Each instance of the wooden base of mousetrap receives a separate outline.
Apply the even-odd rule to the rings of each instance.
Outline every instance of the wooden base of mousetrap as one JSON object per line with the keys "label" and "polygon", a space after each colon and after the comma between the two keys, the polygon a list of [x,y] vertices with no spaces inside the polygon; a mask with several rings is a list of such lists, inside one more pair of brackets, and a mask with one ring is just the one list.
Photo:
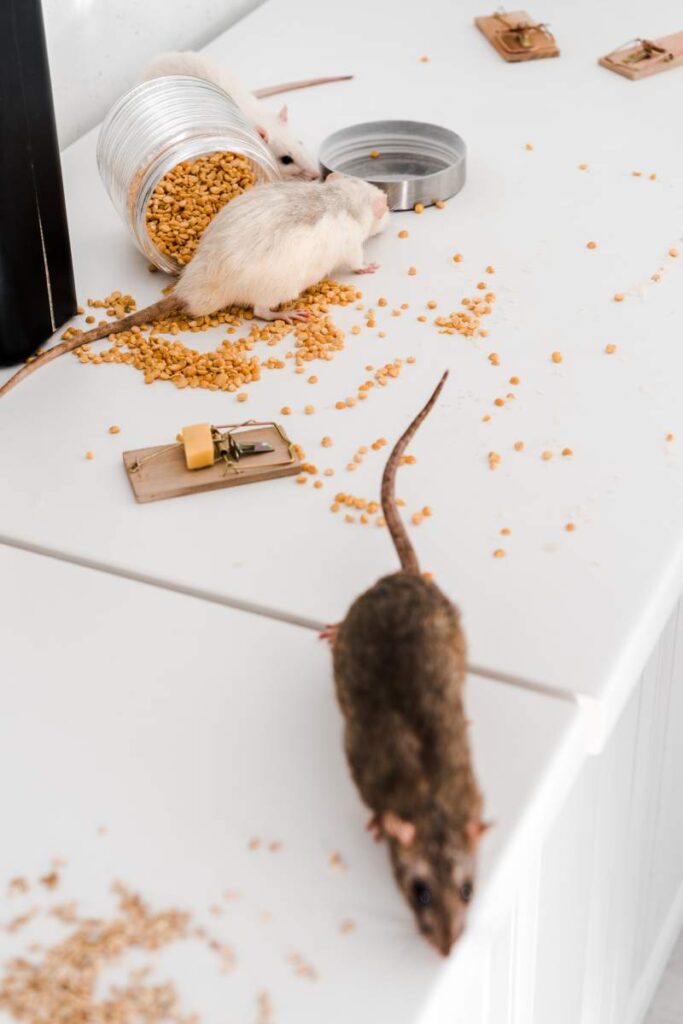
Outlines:
{"label": "wooden base of mousetrap", "polygon": [[474,17],[475,24],[503,59],[508,62],[520,62],[559,56],[559,50],[553,36],[545,26],[534,22],[528,13],[524,11],[506,12],[486,16]]}
{"label": "wooden base of mousetrap", "polygon": [[257,424],[251,429],[247,426],[240,428],[240,441],[245,443],[266,442],[272,446],[273,451],[255,455],[243,455],[237,463],[219,459],[211,466],[194,470],[187,469],[183,444],[157,446],[124,452],[123,460],[135,498],[140,504],[168,498],[219,489],[295,475],[301,471],[301,461],[295,454],[287,436],[275,424]]}
{"label": "wooden base of mousetrap", "polygon": [[637,80],[676,67],[683,63],[683,31],[654,40],[638,39],[598,59],[598,64],[631,80]]}

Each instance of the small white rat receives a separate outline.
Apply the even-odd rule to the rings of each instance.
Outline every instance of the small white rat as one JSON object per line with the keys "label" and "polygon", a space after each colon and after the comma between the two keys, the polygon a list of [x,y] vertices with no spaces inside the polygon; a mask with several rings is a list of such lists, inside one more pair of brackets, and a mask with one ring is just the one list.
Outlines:
{"label": "small white rat", "polygon": [[364,263],[363,243],[384,228],[389,217],[386,195],[375,185],[333,172],[323,183],[282,182],[256,186],[233,199],[218,213],[204,233],[192,260],[184,269],[171,295],[122,319],[65,340],[24,366],[0,388],[0,397],[36,369],[61,355],[92,342],[153,321],[171,319],[175,316],[207,316],[231,305],[254,306],[254,315],[265,320],[306,320],[310,313],[304,308],[279,313],[277,306],[293,301],[307,288],[335,270],[372,273],[378,265]]}
{"label": "small white rat", "polygon": [[[308,155],[301,141],[296,138],[288,124],[288,110],[286,104],[276,113],[263,104],[235,75],[201,55],[191,51],[163,53],[152,60],[143,71],[143,81],[171,75],[185,75],[201,78],[218,86],[228,93],[273,153],[283,178],[290,179],[317,180],[320,176],[316,161]],[[290,83],[284,86],[261,90],[261,95],[270,95],[277,91],[310,86],[347,79],[351,76],[337,76]]]}

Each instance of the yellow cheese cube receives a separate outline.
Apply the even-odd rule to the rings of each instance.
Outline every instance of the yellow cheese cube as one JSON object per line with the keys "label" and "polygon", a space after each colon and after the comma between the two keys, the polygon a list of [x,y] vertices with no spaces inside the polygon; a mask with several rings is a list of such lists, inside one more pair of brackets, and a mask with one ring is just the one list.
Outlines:
{"label": "yellow cheese cube", "polygon": [[186,463],[188,470],[192,470],[211,466],[214,462],[214,445],[210,425],[205,423],[182,427],[182,439],[184,447]]}

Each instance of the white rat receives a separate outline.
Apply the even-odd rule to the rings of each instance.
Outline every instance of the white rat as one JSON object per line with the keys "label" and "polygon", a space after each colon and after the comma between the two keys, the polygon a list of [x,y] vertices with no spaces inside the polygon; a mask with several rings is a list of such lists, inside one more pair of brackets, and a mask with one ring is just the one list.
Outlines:
{"label": "white rat", "polygon": [[[276,113],[263,104],[236,76],[203,56],[192,51],[163,53],[152,60],[143,71],[143,81],[171,75],[185,75],[201,78],[218,86],[228,93],[273,153],[282,177],[316,181],[320,175],[316,162],[306,151],[301,141],[296,138],[288,124],[288,112],[286,104]],[[261,95],[268,95],[288,89],[301,88],[345,79],[351,76],[338,76],[291,83],[284,86],[261,90]]]}
{"label": "white rat", "polygon": [[366,274],[379,269],[375,263],[364,263],[363,243],[384,228],[389,217],[386,195],[375,185],[333,172],[323,183],[283,182],[257,186],[236,197],[217,214],[201,238],[193,259],[184,269],[171,295],[126,317],[59,343],[24,366],[0,388],[0,397],[37,368],[71,350],[139,325],[180,316],[207,316],[231,305],[254,306],[254,315],[265,320],[305,321],[310,313],[304,308],[279,313],[277,306],[293,301],[307,288],[335,270]]}

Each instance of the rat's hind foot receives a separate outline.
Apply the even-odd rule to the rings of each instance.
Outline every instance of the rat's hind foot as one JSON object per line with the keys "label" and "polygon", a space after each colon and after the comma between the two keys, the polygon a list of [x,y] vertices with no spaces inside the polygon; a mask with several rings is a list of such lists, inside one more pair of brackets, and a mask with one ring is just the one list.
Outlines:
{"label": "rat's hind foot", "polygon": [[339,624],[328,624],[321,632],[319,635],[319,639],[326,640],[330,645],[330,647],[334,647],[339,629]]}
{"label": "rat's hind foot", "polygon": [[383,837],[383,829],[379,818],[377,815],[373,815],[368,821],[366,825],[366,830],[371,833],[375,842],[377,843],[381,841]]}
{"label": "rat's hind foot", "polygon": [[254,306],[254,316],[268,322],[279,320],[289,323],[307,321],[311,318],[310,310],[303,308],[285,311],[274,310],[264,306]]}
{"label": "rat's hind foot", "polygon": [[376,272],[379,268],[379,264],[371,263],[364,266],[354,270],[354,273],[358,275],[371,274]]}

